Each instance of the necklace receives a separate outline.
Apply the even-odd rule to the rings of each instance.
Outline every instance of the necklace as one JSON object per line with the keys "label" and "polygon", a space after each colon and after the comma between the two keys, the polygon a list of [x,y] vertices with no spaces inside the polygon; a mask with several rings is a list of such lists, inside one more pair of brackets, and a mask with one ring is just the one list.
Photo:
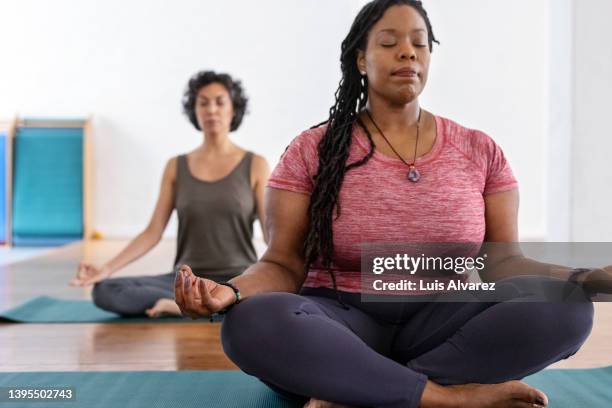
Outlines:
{"label": "necklace", "polygon": [[392,150],[398,157],[401,161],[409,167],[407,178],[412,182],[418,182],[420,178],[420,173],[415,166],[417,154],[417,150],[419,137],[420,123],[422,110],[419,107],[419,111],[416,128],[416,138],[414,156],[412,164],[407,163],[398,152],[397,152],[376,123],[368,110],[366,108],[366,112],[369,118],[374,125],[377,130]]}

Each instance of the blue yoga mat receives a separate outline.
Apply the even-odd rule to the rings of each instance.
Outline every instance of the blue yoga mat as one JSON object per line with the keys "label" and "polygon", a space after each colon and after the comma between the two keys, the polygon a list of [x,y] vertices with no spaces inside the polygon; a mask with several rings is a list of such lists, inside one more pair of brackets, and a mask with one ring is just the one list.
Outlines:
{"label": "blue yoga mat", "polygon": [[[302,406],[282,399],[256,379],[238,371],[187,371],[167,372],[46,372],[0,373],[0,398],[6,397],[7,387],[56,387],[71,387],[75,394],[75,402],[49,402],[43,406],[75,408],[85,407],[90,408],[105,407],[198,408],[297,408]],[[545,370],[537,374],[526,378],[526,382],[543,390],[549,396],[549,408],[609,408],[612,403],[612,367],[584,370]],[[40,407],[41,403],[11,403],[1,402],[2,406],[13,407]]]}
{"label": "blue yoga mat", "polygon": [[0,387],[72,387],[75,394],[75,401],[68,402],[24,403],[12,403],[0,402],[0,406],[13,407],[27,407],[40,408],[44,407],[63,408],[106,408],[110,407],[137,408],[241,408],[249,407],[258,408],[298,408],[296,404],[291,404],[280,397],[258,380],[239,371],[187,371],[169,372],[64,372],[0,373]]}
{"label": "blue yoga mat", "polygon": [[41,236],[43,237],[29,235],[23,236],[18,234],[13,234],[12,239],[13,246],[43,247],[58,246],[67,244],[73,242],[81,240],[83,238],[82,234],[75,235],[53,236]]}
{"label": "blue yoga mat", "polygon": [[549,398],[549,407],[554,408],[607,408],[612,407],[612,366],[593,369],[553,369],[545,370],[533,375],[526,377],[523,381],[530,385],[539,389],[546,393]]}
{"label": "blue yoga mat", "polygon": [[[41,296],[30,300],[18,306],[0,313],[0,320],[8,321],[18,323],[113,323],[160,322],[194,322],[191,318],[173,317],[162,317],[158,318],[138,317],[122,317],[116,314],[105,311],[96,307],[91,301],[85,300],[69,300],[61,299],[45,296]],[[223,316],[215,315],[213,321],[221,321]],[[209,319],[199,319],[195,321],[207,322]]]}
{"label": "blue yoga mat", "polygon": [[7,239],[7,210],[6,206],[7,192],[7,172],[6,174],[7,164],[7,135],[5,131],[0,130],[0,244],[5,243]]}
{"label": "blue yoga mat", "polygon": [[13,234],[17,239],[16,244],[28,245],[28,238],[39,241],[46,238],[55,239],[67,237],[80,237],[83,233],[83,128],[19,128],[14,143],[13,226]]}

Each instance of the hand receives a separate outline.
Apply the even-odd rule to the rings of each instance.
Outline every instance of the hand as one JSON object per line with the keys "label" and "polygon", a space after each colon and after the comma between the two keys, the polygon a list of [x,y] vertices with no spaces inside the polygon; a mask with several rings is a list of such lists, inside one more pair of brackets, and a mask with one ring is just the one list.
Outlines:
{"label": "hand", "polygon": [[109,268],[105,267],[98,268],[91,264],[87,263],[81,262],[78,267],[77,274],[75,278],[70,282],[70,285],[75,286],[82,286],[80,287],[91,285],[101,281],[107,279],[112,273]]}
{"label": "hand", "polygon": [[582,284],[586,291],[592,293],[612,293],[612,265],[603,268],[599,268],[585,274],[579,277],[578,282]]}
{"label": "hand", "polygon": [[209,316],[232,305],[236,300],[234,292],[231,288],[217,283],[211,280],[195,276],[189,266],[183,264],[177,274],[175,281],[175,300],[179,307],[183,315],[188,316],[194,319],[201,317]]}

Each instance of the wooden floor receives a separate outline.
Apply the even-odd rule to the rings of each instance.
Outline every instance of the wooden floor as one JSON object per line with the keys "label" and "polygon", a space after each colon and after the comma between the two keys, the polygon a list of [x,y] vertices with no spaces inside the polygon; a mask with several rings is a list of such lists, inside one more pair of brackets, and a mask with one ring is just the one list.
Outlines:
{"label": "wooden floor", "polygon": [[[225,355],[220,344],[220,324],[200,320],[192,323],[84,324],[0,324],[0,371],[109,371],[238,369]],[[94,241],[86,243],[76,243],[45,254],[40,257],[0,267],[0,309],[4,310],[19,304],[35,296],[46,295],[70,299],[91,299],[91,289],[74,288],[68,285],[75,272],[79,261],[83,259],[100,264],[116,253],[126,244],[122,241]],[[116,276],[134,276],[167,273],[172,269],[175,241],[163,240],[151,253],[119,272]]]}
{"label": "wooden floor", "polygon": [[[0,324],[0,371],[67,371],[178,370],[237,369],[224,354],[220,344],[220,324],[202,320],[191,323],[85,324]],[[121,249],[125,242],[96,241],[73,244],[33,259],[0,267],[0,309],[6,309],[41,294],[73,299],[90,299],[90,290],[70,287],[68,283],[72,277],[80,260],[85,259],[99,264]],[[612,303],[596,303],[596,319],[592,334],[583,347],[576,355],[552,366],[562,368],[586,368],[612,365]],[[117,276],[156,274],[168,272],[173,264],[174,242],[170,240],[160,243],[152,253],[128,267]]]}

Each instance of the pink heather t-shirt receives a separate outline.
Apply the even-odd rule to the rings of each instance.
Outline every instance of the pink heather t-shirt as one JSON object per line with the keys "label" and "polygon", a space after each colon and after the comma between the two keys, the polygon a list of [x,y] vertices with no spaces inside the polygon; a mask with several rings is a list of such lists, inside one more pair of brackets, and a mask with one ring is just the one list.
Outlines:
{"label": "pink heather t-shirt", "polygon": [[[487,135],[480,131],[466,128],[448,119],[435,116],[437,135],[432,149],[415,162],[422,177],[415,184],[407,179],[408,166],[397,158],[388,157],[377,151],[366,164],[346,172],[340,194],[341,216],[333,222],[334,251],[332,268],[335,272],[338,290],[350,292],[361,292],[361,243],[442,242],[482,242],[485,235],[485,216],[484,195],[515,189],[519,186],[500,147]],[[272,173],[268,183],[269,187],[311,195],[318,166],[317,146],[326,129],[324,125],[303,132],[292,141]],[[353,128],[353,139],[347,164],[362,159],[369,150],[369,141],[362,127],[356,124]],[[304,287],[333,287],[329,272],[317,260],[309,270]]]}

